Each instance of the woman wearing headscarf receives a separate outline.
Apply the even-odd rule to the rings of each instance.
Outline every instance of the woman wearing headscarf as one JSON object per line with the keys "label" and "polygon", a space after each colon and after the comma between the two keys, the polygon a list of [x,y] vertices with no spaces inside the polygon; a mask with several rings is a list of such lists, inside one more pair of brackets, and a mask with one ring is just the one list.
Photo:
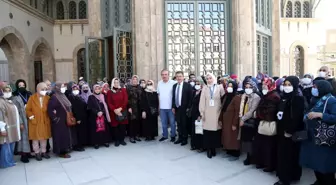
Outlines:
{"label": "woman wearing headscarf", "polygon": [[262,90],[262,81],[265,77],[266,75],[260,72],[258,72],[258,73],[255,79],[256,79],[255,83],[257,84],[258,91],[261,92]]}
{"label": "woman wearing headscarf", "polygon": [[277,129],[277,141],[278,145],[277,150],[277,175],[280,180],[274,184],[277,185],[289,185],[291,182],[300,180],[302,172],[302,170],[299,164],[299,157],[300,143],[293,141],[292,135],[299,131],[303,130],[304,99],[298,92],[299,88],[299,78],[295,76],[288,76],[285,80],[283,85],[284,87],[284,93],[280,103],[277,115],[278,120]]}
{"label": "woman wearing headscarf", "polygon": [[245,92],[241,97],[239,116],[240,121],[239,123],[241,131],[240,137],[240,141],[241,139],[243,145],[243,149],[245,149],[247,153],[247,156],[244,162],[244,165],[250,165],[252,161],[251,162],[252,152],[252,142],[256,133],[257,121],[255,118],[255,112],[258,106],[260,101],[260,97],[257,93],[258,91],[257,86],[255,82],[251,80],[247,80],[245,83],[244,88],[244,92]]}
{"label": "woman wearing headscarf", "polygon": [[18,110],[15,105],[12,101],[8,99],[8,93],[7,95],[5,94],[9,92],[8,88],[4,87],[6,88],[1,90],[3,90],[3,94],[0,98],[0,144],[1,148],[0,155],[0,168],[6,168],[10,167],[15,166],[14,157],[14,146],[16,141],[17,143],[20,139],[20,118]]}
{"label": "woman wearing headscarf", "polygon": [[139,85],[139,78],[137,75],[133,75],[131,82],[127,89],[128,95],[128,111],[130,115],[129,118],[130,118],[129,129],[130,142],[132,143],[136,143],[136,141],[142,141],[139,137],[140,133],[141,113],[140,102],[142,90],[140,86]]}
{"label": "woman wearing headscarf", "polygon": [[22,100],[19,96],[13,96],[12,93],[12,88],[9,86],[7,86],[4,90],[4,98],[10,101],[15,105],[17,109],[19,114],[20,128],[20,136],[21,140],[17,142],[17,151],[21,156],[21,161],[24,163],[28,163],[31,150],[28,135],[28,127],[26,113],[25,106]]}
{"label": "woman wearing headscarf", "polygon": [[25,105],[26,105],[29,99],[32,94],[31,92],[27,90],[27,85],[25,80],[21,79],[20,79],[16,81],[15,86],[16,90],[13,93],[14,96],[18,96],[23,100],[24,104]]}
{"label": "woman wearing headscarf", "polygon": [[[115,139],[115,145],[117,148],[120,144],[124,146],[126,145],[125,139],[126,125],[128,124],[127,113],[128,98],[127,91],[125,88],[121,88],[120,84],[120,80],[118,78],[114,78],[112,81],[111,86],[112,86],[112,90],[108,92],[107,99],[107,103],[110,111],[112,130],[113,128],[113,132]],[[120,119],[117,119],[118,115]],[[123,119],[120,118],[122,117]]]}
{"label": "woman wearing headscarf", "polygon": [[65,84],[60,83],[56,83],[55,87],[53,88],[54,94],[50,99],[48,105],[48,114],[51,120],[51,126],[53,146],[53,152],[62,158],[70,158],[69,153],[72,147],[72,146],[76,145],[76,137],[73,132],[71,128],[67,125],[67,112],[72,112],[72,107],[71,103],[65,95],[67,88]]}
{"label": "woman wearing headscarf", "polygon": [[101,85],[97,84],[93,86],[93,93],[89,98],[88,102],[89,118],[89,125],[91,144],[98,150],[99,146],[104,145],[105,147],[109,147],[110,137],[110,133],[109,129],[108,124],[111,123],[111,118],[108,109],[107,103],[106,103],[104,95],[101,93],[102,89]]}
{"label": "woman wearing headscarf", "polygon": [[86,102],[84,103],[88,103],[89,96],[92,95],[91,89],[90,88],[88,84],[84,83],[81,88],[81,90],[80,97]]}
{"label": "woman wearing headscarf", "polygon": [[48,139],[51,138],[51,130],[50,119],[47,110],[50,97],[46,96],[47,92],[47,86],[44,82],[40,82],[36,88],[37,92],[30,97],[26,106],[26,110],[27,118],[29,119],[28,124],[28,128],[29,140],[32,140],[33,150],[35,154],[36,160],[41,161],[42,157],[48,159],[51,157],[47,154],[47,150],[46,148]]}
{"label": "woman wearing headscarf", "polygon": [[103,83],[102,88],[102,93],[105,97],[105,100],[107,95],[107,94],[110,89],[110,87],[108,83]]}
{"label": "woman wearing headscarf", "polygon": [[275,81],[276,87],[276,89],[278,93],[280,96],[281,98],[283,94],[283,83],[285,79],[286,78],[279,78],[279,79]]}
{"label": "woman wearing headscarf", "polygon": [[[255,137],[253,143],[253,160],[256,165],[257,169],[263,169],[264,172],[273,172],[276,167],[276,153],[277,149],[276,140],[276,132],[272,133],[264,133],[258,130],[258,132]],[[263,83],[262,90],[263,95],[257,109],[256,114],[257,112],[257,117],[260,121],[259,127],[263,127],[263,124],[270,125],[274,126],[276,129],[276,123],[277,119],[276,117],[278,106],[280,102],[280,96],[276,90],[276,84],[272,78],[264,78],[262,82]]]}
{"label": "woman wearing headscarf", "polygon": [[207,152],[207,158],[211,158],[216,155],[216,149],[221,147],[221,134],[222,124],[220,119],[221,107],[221,99],[225,92],[222,85],[218,85],[216,82],[216,77],[210,73],[206,75],[207,82],[207,86],[204,86],[201,93],[199,109],[203,125],[203,145]]}
{"label": "woman wearing headscarf", "polygon": [[315,171],[316,182],[312,185],[335,185],[336,183],[335,175],[336,171],[336,148],[332,146],[325,146],[316,144],[315,138],[316,129],[318,126],[318,121],[320,120],[324,123],[331,125],[336,125],[336,101],[335,97],[331,94],[333,90],[332,86],[328,81],[324,80],[318,80],[320,81],[315,81],[312,90],[312,95],[318,100],[313,103],[312,108],[304,117],[305,124],[307,128],[308,134],[308,140],[302,142],[300,154],[300,162],[302,166],[311,169]]}
{"label": "woman wearing headscarf", "polygon": [[66,89],[65,93],[64,93],[66,97],[67,97],[72,94],[72,86],[77,83],[73,81],[71,81],[66,84]]}
{"label": "woman wearing headscarf", "polygon": [[300,88],[305,99],[306,104],[309,105],[310,103],[311,97],[312,99],[311,91],[313,86],[313,82],[314,76],[311,74],[305,74],[303,79],[301,79],[301,81]]}
{"label": "woman wearing headscarf", "polygon": [[140,83],[139,81],[140,86],[142,89],[143,90],[147,89],[146,88],[146,80],[142,79],[140,79]]}
{"label": "woman wearing headscarf", "polygon": [[142,127],[143,131],[142,132],[147,141],[155,140],[155,137],[158,136],[158,112],[159,102],[158,95],[154,87],[154,81],[148,79],[145,91],[141,94],[141,99],[140,104],[142,115],[143,123]]}
{"label": "woman wearing headscarf", "polygon": [[87,104],[84,100],[79,94],[80,90],[78,85],[74,84],[72,87],[71,92],[68,97],[69,100],[72,105],[72,111],[77,122],[77,124],[74,128],[76,133],[77,139],[77,145],[74,146],[74,150],[77,151],[84,151],[84,146],[88,145],[89,144],[88,139],[88,117]]}
{"label": "woman wearing headscarf", "polygon": [[228,84],[226,91],[227,92],[224,96],[222,104],[222,117],[221,117],[223,125],[222,128],[222,143],[223,147],[226,152],[227,156],[231,161],[238,160],[238,159],[240,155],[240,141],[238,140],[239,128],[239,116],[241,96],[237,93],[238,86],[236,82],[234,81],[229,81]]}
{"label": "woman wearing headscarf", "polygon": [[200,100],[202,89],[205,84],[202,78],[201,77],[197,77],[195,81],[195,83],[192,102],[191,109],[191,118],[192,122],[191,133],[191,150],[198,150],[198,152],[203,152],[203,135],[198,133],[196,133],[195,124],[196,120],[200,121],[201,119],[199,109]]}

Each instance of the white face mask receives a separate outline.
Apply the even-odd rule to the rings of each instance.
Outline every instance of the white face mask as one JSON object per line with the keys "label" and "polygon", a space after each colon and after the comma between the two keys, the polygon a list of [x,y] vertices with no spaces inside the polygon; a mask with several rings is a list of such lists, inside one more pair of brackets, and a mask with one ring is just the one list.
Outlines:
{"label": "white face mask", "polygon": [[151,91],[155,88],[151,85],[146,87],[148,88],[147,89]]}
{"label": "white face mask", "polygon": [[146,84],[140,84],[141,87],[144,88],[146,87]]}
{"label": "white face mask", "polygon": [[3,97],[7,99],[10,99],[8,98],[12,97],[12,92],[5,92],[4,94],[3,92]]}
{"label": "white face mask", "polygon": [[283,92],[284,90],[284,89],[283,85],[280,85],[280,91]]}
{"label": "white face mask", "polygon": [[304,85],[308,85],[311,84],[312,80],[311,78],[304,78],[303,77],[302,82]]}
{"label": "white face mask", "polygon": [[265,95],[269,92],[268,91],[267,89],[263,89],[262,92],[263,95]]}
{"label": "white face mask", "polygon": [[245,93],[248,95],[249,95],[253,93],[253,89],[245,89]]}
{"label": "white face mask", "polygon": [[293,92],[293,86],[286,86],[285,88],[284,86],[284,91],[285,93],[289,93]]}
{"label": "white face mask", "polygon": [[67,89],[65,88],[67,87],[62,87],[61,89],[61,93],[65,93]]}
{"label": "white face mask", "polygon": [[233,92],[233,88],[232,87],[228,87],[227,90],[228,93],[232,93]]}
{"label": "white face mask", "polygon": [[48,91],[40,91],[40,95],[45,96],[47,92]]}
{"label": "white face mask", "polygon": [[195,86],[195,82],[190,82],[190,84],[193,88]]}
{"label": "white face mask", "polygon": [[325,78],[326,76],[326,72],[322,71],[319,72],[319,77],[321,77]]}
{"label": "white face mask", "polygon": [[194,89],[195,87],[195,90],[200,90],[201,88],[201,86],[199,85],[195,85]]}
{"label": "white face mask", "polygon": [[79,90],[73,90],[73,92],[71,92],[75,95],[78,95],[79,94]]}

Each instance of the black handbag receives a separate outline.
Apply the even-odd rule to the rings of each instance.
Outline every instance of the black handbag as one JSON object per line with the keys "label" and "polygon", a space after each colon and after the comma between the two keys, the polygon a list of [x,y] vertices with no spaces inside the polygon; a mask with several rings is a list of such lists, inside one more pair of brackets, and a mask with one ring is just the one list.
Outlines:
{"label": "black handbag", "polygon": [[253,139],[257,132],[258,125],[258,121],[255,119],[251,118],[251,119],[245,121],[243,126],[241,128],[241,141],[245,142],[249,142],[253,141]]}
{"label": "black handbag", "polygon": [[158,115],[158,109],[153,107],[149,107],[150,109],[150,114],[153,115]]}
{"label": "black handbag", "polygon": [[296,132],[292,135],[292,140],[295,142],[300,142],[304,141],[308,139],[308,132],[307,130],[304,130]]}
{"label": "black handbag", "polygon": [[121,114],[121,116],[117,115],[116,114],[116,119],[118,122],[122,122],[126,120],[127,118],[127,111],[125,110],[123,111],[121,111],[122,116]]}

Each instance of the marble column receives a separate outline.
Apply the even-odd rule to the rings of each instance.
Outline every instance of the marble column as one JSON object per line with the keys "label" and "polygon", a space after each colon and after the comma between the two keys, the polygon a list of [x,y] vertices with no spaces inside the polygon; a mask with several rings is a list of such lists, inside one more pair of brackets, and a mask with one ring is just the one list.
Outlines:
{"label": "marble column", "polygon": [[256,75],[256,30],[255,25],[254,0],[232,0],[232,51],[231,72],[237,74],[241,78],[247,75]]}
{"label": "marble column", "polygon": [[134,61],[136,68],[136,72],[141,78],[146,79],[151,79],[157,82],[160,78],[160,72],[164,67],[164,56],[163,29],[164,23],[163,19],[164,13],[163,5],[165,0],[132,0],[133,12],[132,11],[133,26],[132,24],[133,30]]}
{"label": "marble column", "polygon": [[280,44],[280,9],[280,0],[273,0],[272,15],[272,75],[275,76],[279,76],[280,74],[280,57],[281,53]]}
{"label": "marble column", "polygon": [[88,3],[88,11],[89,29],[89,36],[96,37],[101,37],[101,4],[100,6],[101,0],[89,0]]}

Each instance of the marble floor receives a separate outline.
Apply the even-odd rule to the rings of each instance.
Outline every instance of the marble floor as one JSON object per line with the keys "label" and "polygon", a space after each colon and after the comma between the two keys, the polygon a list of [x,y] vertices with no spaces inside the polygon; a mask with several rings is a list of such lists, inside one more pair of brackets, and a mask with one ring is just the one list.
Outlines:
{"label": "marble floor", "polygon": [[[207,158],[204,153],[200,154],[189,150],[189,147],[183,147],[175,145],[169,142],[159,143],[158,141],[148,142],[143,142],[135,144],[128,143],[126,147],[119,147],[101,148],[97,150],[89,148],[84,152],[74,152],[71,159],[61,159],[56,157],[38,162],[34,160],[27,164],[18,163],[16,167],[5,169],[0,169],[0,185],[102,185],[186,185],[190,184],[197,185],[272,185],[276,180],[274,174],[268,174],[256,169],[252,166],[247,167],[242,165],[242,161],[231,162],[227,160],[220,154],[216,157],[211,159]],[[302,180],[298,185],[306,185],[312,183],[314,178],[311,172],[305,170]]]}

